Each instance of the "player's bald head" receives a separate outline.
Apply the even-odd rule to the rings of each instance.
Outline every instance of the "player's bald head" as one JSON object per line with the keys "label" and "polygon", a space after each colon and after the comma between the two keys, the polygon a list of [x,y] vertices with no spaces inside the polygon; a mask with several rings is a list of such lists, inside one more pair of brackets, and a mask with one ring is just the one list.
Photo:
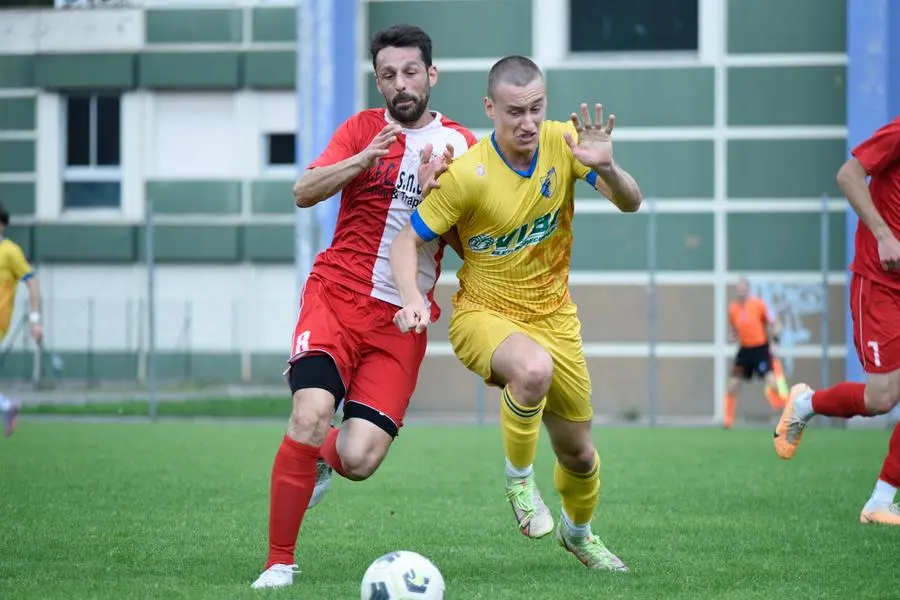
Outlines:
{"label": "player's bald head", "polygon": [[507,84],[517,87],[524,87],[538,79],[543,79],[542,71],[533,61],[526,57],[516,55],[503,58],[493,65],[489,73],[487,95],[493,99],[498,85]]}
{"label": "player's bald head", "polygon": [[749,280],[745,277],[740,277],[737,282],[735,287],[735,291],[736,295],[740,298],[747,296],[749,292],[750,286]]}

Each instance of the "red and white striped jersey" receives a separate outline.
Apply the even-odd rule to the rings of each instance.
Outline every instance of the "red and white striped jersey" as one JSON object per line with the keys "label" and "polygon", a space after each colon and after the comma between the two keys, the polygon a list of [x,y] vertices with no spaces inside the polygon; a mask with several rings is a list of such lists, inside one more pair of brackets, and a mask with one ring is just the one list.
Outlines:
{"label": "red and white striped jersey", "polygon": [[[340,208],[331,246],[317,255],[312,270],[318,276],[397,306],[402,304],[389,265],[389,251],[392,241],[409,220],[413,211],[422,200],[417,175],[422,148],[429,142],[437,156],[449,142],[456,158],[478,141],[470,131],[433,110],[436,119],[420,129],[403,129],[397,140],[374,168],[363,171],[342,190]],[[385,108],[361,111],[344,122],[335,132],[325,150],[308,168],[332,165],[349,158],[364,150],[376,135],[392,120]],[[418,259],[419,270],[418,283],[434,321],[440,317],[440,309],[434,301],[433,292],[440,270],[440,263],[446,243],[439,238],[420,248]]]}

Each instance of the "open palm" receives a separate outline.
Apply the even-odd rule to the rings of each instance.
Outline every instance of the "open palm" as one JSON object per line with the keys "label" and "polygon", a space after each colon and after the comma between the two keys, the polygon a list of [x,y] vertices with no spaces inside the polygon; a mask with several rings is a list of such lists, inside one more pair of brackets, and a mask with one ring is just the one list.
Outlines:
{"label": "open palm", "polygon": [[576,159],[585,166],[594,169],[606,168],[612,164],[612,145],[611,134],[614,127],[615,119],[614,115],[610,115],[605,126],[603,124],[603,109],[600,103],[595,104],[594,119],[592,124],[586,102],[580,105],[581,119],[576,113],[572,113],[570,117],[577,134],[577,143],[568,133],[564,134],[567,143]]}

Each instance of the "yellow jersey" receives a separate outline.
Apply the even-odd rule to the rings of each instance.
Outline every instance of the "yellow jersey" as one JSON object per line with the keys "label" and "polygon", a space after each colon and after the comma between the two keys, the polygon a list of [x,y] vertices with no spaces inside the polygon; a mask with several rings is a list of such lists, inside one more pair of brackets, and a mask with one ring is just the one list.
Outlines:
{"label": "yellow jersey", "polygon": [[14,306],[18,283],[29,279],[34,275],[32,267],[25,257],[24,253],[18,244],[6,238],[1,238],[0,243],[0,339],[4,338],[9,329]]}
{"label": "yellow jersey", "polygon": [[441,187],[431,191],[413,213],[411,223],[418,235],[428,242],[456,226],[464,248],[463,265],[458,274],[460,287],[454,297],[454,309],[486,309],[523,322],[533,321],[554,312],[571,301],[568,284],[572,241],[572,220],[574,209],[574,187],[577,179],[584,179],[594,187],[597,174],[575,159],[563,136],[565,132],[578,139],[572,123],[545,121],[541,127],[537,151],[527,172],[515,170],[506,161],[492,135],[481,140],[453,162],[439,179]]}

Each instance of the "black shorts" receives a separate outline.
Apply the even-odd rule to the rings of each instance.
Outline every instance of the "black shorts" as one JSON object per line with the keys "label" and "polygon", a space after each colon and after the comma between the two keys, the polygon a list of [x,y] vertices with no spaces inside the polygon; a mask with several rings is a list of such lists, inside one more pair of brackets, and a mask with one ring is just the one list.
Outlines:
{"label": "black shorts", "polygon": [[749,380],[755,375],[761,378],[765,377],[767,373],[772,372],[772,359],[769,344],[751,347],[741,347],[736,355],[732,372],[733,376]]}

